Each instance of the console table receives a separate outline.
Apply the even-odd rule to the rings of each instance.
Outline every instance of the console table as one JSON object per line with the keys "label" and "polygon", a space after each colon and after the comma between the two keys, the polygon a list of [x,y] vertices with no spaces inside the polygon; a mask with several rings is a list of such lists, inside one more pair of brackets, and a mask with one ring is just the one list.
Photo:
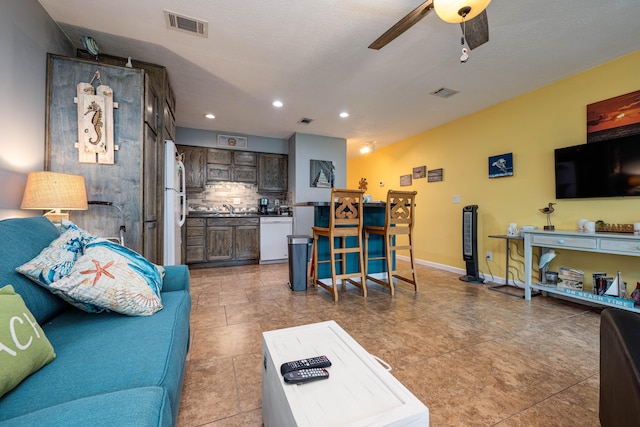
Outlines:
{"label": "console table", "polygon": [[522,289],[515,285],[515,279],[512,284],[509,283],[510,263],[511,253],[511,249],[510,244],[512,240],[516,241],[520,241],[524,239],[521,235],[489,235],[488,238],[493,238],[504,239],[506,243],[505,262],[505,284],[497,285],[490,286],[489,289],[498,292],[517,297],[522,297],[522,295],[518,295],[501,289],[507,287],[512,287],[516,289]]}
{"label": "console table", "polygon": [[532,272],[533,246],[538,247],[545,252],[548,248],[611,254],[640,257],[640,237],[630,234],[608,233],[591,233],[564,231],[553,231],[533,230],[531,231],[523,231],[524,239],[525,271],[525,299],[530,301],[532,289],[550,293],[562,295],[569,298],[623,309],[631,311],[640,312],[640,308],[622,307],[614,303],[595,300],[586,296],[569,294],[559,289],[534,283],[532,283]]}

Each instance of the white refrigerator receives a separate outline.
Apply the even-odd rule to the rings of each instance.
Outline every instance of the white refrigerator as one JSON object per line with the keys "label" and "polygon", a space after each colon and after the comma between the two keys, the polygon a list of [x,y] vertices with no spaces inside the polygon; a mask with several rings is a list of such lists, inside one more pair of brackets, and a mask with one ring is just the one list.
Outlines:
{"label": "white refrigerator", "polygon": [[186,220],[187,205],[185,179],[185,168],[183,163],[180,159],[174,142],[166,139],[165,144],[165,179],[164,202],[164,265],[176,265],[182,263],[182,252],[181,248],[182,244],[182,237],[181,228],[184,224]]}

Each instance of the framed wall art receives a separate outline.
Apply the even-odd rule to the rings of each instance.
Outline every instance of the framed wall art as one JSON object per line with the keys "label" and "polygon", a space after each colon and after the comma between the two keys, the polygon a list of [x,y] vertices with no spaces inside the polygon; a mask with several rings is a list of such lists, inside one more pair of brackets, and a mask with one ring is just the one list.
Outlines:
{"label": "framed wall art", "polygon": [[248,142],[247,137],[236,136],[224,135],[217,135],[217,147],[238,148],[247,148]]}
{"label": "framed wall art", "polygon": [[512,153],[500,154],[502,155],[490,156],[488,159],[488,166],[489,178],[496,178],[500,177],[513,176],[513,158]]}
{"label": "framed wall art", "polygon": [[640,134],[640,90],[630,93],[587,105],[587,142],[595,142],[618,138],[631,135]]}
{"label": "framed wall art", "polygon": [[422,166],[418,167],[414,167],[413,170],[413,179],[418,179],[427,177],[426,176],[426,166]]}
{"label": "framed wall art", "polygon": [[438,169],[429,170],[428,173],[428,177],[427,175],[428,182],[438,182],[443,181],[443,168]]}
{"label": "framed wall art", "polygon": [[404,175],[400,176],[400,186],[408,186],[412,185],[412,175],[410,174],[406,174],[408,175]]}
{"label": "framed wall art", "polygon": [[335,168],[332,161],[314,160],[310,160],[310,186],[318,188],[333,188],[335,176]]}

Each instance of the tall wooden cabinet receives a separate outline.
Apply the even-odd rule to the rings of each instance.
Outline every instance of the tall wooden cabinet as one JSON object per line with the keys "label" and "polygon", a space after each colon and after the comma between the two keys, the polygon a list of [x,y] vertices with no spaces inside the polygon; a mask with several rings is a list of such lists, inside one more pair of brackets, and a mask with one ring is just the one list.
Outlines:
{"label": "tall wooden cabinet", "polygon": [[[134,68],[125,68],[126,59],[101,54],[98,61],[81,51],[76,59],[49,54],[47,84],[48,98],[46,128],[46,170],[84,175],[88,199],[111,202],[124,210],[125,245],[140,253],[154,263],[162,264],[163,249],[164,163],[164,140],[172,138],[171,132],[175,133],[175,102],[165,67],[133,61]],[[114,154],[114,164],[98,164],[78,163],[78,149],[73,145],[77,140],[77,110],[74,101],[77,83],[90,82],[96,71],[100,71],[100,81],[113,89],[113,99],[118,105],[113,114],[114,128],[114,144],[119,148]],[[90,206],[89,211],[74,211],[70,213],[71,220],[90,232],[105,236],[115,235],[123,221],[119,212],[114,208]],[[101,83],[94,82],[94,87]]]}

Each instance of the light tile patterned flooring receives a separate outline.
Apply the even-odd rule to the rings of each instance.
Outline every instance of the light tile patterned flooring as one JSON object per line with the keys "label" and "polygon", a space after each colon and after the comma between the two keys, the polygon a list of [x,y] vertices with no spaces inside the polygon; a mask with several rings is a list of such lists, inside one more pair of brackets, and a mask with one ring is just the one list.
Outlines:
{"label": "light tile patterned flooring", "polygon": [[530,302],[489,290],[487,286],[460,282],[457,274],[426,267],[419,267],[419,294],[399,288],[393,298],[379,285],[369,283],[366,300],[352,285],[341,291],[339,303],[334,303],[328,291],[311,288],[306,292],[291,292],[288,287],[288,264],[192,270],[192,339],[187,365],[178,425],[182,427],[203,426],[261,426],[261,332],[334,319],[367,350],[394,366],[392,373],[430,409],[431,426],[598,426],[599,368],[599,312],[579,305],[546,297],[536,297]]}

